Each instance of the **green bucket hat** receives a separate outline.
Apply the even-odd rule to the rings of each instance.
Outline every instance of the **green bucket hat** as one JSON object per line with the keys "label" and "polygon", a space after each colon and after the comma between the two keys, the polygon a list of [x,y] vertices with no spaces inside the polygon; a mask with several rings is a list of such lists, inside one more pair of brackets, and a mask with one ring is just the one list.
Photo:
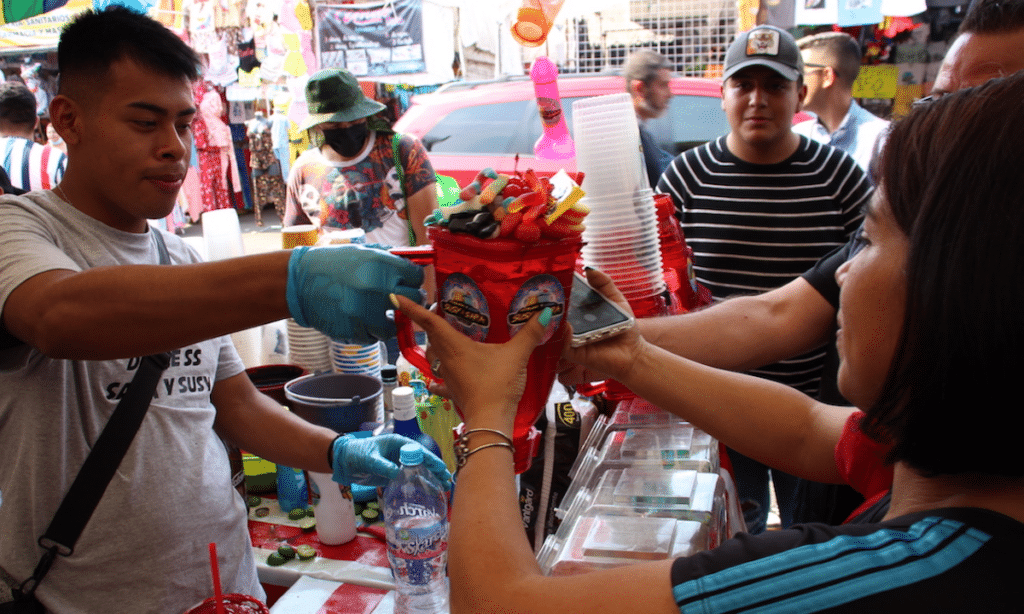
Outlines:
{"label": "green bucket hat", "polygon": [[309,115],[303,123],[301,129],[306,130],[323,123],[352,121],[373,115],[385,109],[385,105],[366,97],[354,76],[346,70],[338,68],[323,69],[311,76],[307,83],[305,90]]}

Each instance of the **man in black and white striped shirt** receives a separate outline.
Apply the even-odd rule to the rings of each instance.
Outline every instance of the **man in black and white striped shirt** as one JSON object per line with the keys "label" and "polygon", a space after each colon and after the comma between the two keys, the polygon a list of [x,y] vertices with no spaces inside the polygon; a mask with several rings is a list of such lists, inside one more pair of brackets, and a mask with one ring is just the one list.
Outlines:
{"label": "man in black and white striped shirt", "polygon": [[[791,129],[794,115],[800,110],[804,94],[802,58],[794,40],[787,32],[770,26],[760,26],[740,35],[728,50],[722,88],[723,106],[731,127],[729,134],[678,156],[661,177],[657,190],[673,196],[688,245],[693,249],[695,274],[717,300],[769,291],[798,277],[830,251],[844,244],[856,229],[872,189],[864,172],[846,152],[795,134]],[[812,396],[816,395],[825,353],[820,350],[751,372],[792,386]],[[783,476],[773,473],[783,524],[788,524],[793,496]],[[737,476],[743,500],[743,470],[737,467]],[[766,494],[765,478],[759,478],[757,488]],[[766,502],[759,494],[754,500]]]}

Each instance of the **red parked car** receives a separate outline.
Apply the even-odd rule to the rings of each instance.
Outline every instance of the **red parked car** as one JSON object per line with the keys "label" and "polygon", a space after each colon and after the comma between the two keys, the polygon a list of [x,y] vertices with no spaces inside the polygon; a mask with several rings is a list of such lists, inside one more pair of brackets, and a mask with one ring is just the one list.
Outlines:
{"label": "red parked car", "polygon": [[[560,169],[575,170],[573,163],[535,159],[532,149],[542,130],[532,82],[524,77],[500,81],[452,83],[433,93],[415,97],[410,108],[394,125],[397,131],[419,137],[428,151],[436,173],[454,177],[460,185],[468,185],[480,169],[490,167],[499,172],[510,173],[516,169],[515,155],[519,155],[518,171],[532,168],[542,175],[550,175]],[[647,127],[666,151],[677,153],[727,133],[729,126],[720,105],[720,82],[716,80],[676,77],[671,84],[673,95],[669,112],[657,119],[648,121]],[[625,92],[624,78],[618,75],[564,75],[559,77],[559,90],[567,124],[572,132],[572,102],[580,98]]]}

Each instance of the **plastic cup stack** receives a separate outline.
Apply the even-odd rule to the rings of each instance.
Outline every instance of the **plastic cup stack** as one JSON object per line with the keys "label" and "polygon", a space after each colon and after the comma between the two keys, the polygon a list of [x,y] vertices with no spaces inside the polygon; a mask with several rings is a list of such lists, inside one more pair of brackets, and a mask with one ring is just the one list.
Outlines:
{"label": "plastic cup stack", "polygon": [[577,168],[586,174],[584,188],[588,195],[607,196],[625,193],[633,193],[649,187],[642,159],[639,130],[632,101],[628,93],[589,97],[573,102],[574,139],[577,143]]}
{"label": "plastic cup stack", "polygon": [[583,262],[608,274],[627,299],[636,300],[658,295],[665,291],[656,206],[643,164],[637,120],[629,93],[584,98],[573,103],[574,129],[577,151],[577,169],[585,173],[583,202],[589,209],[583,238],[585,242],[582,252]]}
{"label": "plastic cup stack", "polygon": [[244,248],[238,215],[234,209],[218,209],[204,212],[201,219],[207,259],[211,261],[244,256]]}
{"label": "plastic cup stack", "polygon": [[286,327],[288,339],[289,362],[300,366],[312,373],[323,373],[332,371],[330,347],[331,342],[330,338],[315,329],[300,326],[294,319],[289,318]]}

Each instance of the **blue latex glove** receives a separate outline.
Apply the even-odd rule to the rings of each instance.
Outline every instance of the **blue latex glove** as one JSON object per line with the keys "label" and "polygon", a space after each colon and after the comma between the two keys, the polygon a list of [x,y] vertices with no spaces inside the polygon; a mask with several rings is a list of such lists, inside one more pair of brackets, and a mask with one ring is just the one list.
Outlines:
{"label": "blue latex glove", "polygon": [[[398,473],[400,468],[399,457],[401,446],[413,442],[409,438],[395,434],[383,434],[371,437],[356,437],[345,435],[335,439],[332,450],[333,481],[345,484],[360,484],[372,486],[386,486]],[[423,463],[442,484],[445,489],[450,488],[451,475],[443,461],[424,448]]]}
{"label": "blue latex glove", "polygon": [[388,293],[400,294],[416,302],[422,302],[422,294],[419,288],[423,281],[423,272],[421,268],[402,258],[383,251],[356,245],[344,245],[314,248],[300,247],[293,249],[288,265],[287,300],[290,314],[299,325],[314,328],[335,339],[364,343],[392,338],[396,335],[395,325],[386,315],[386,311],[393,308]]}

